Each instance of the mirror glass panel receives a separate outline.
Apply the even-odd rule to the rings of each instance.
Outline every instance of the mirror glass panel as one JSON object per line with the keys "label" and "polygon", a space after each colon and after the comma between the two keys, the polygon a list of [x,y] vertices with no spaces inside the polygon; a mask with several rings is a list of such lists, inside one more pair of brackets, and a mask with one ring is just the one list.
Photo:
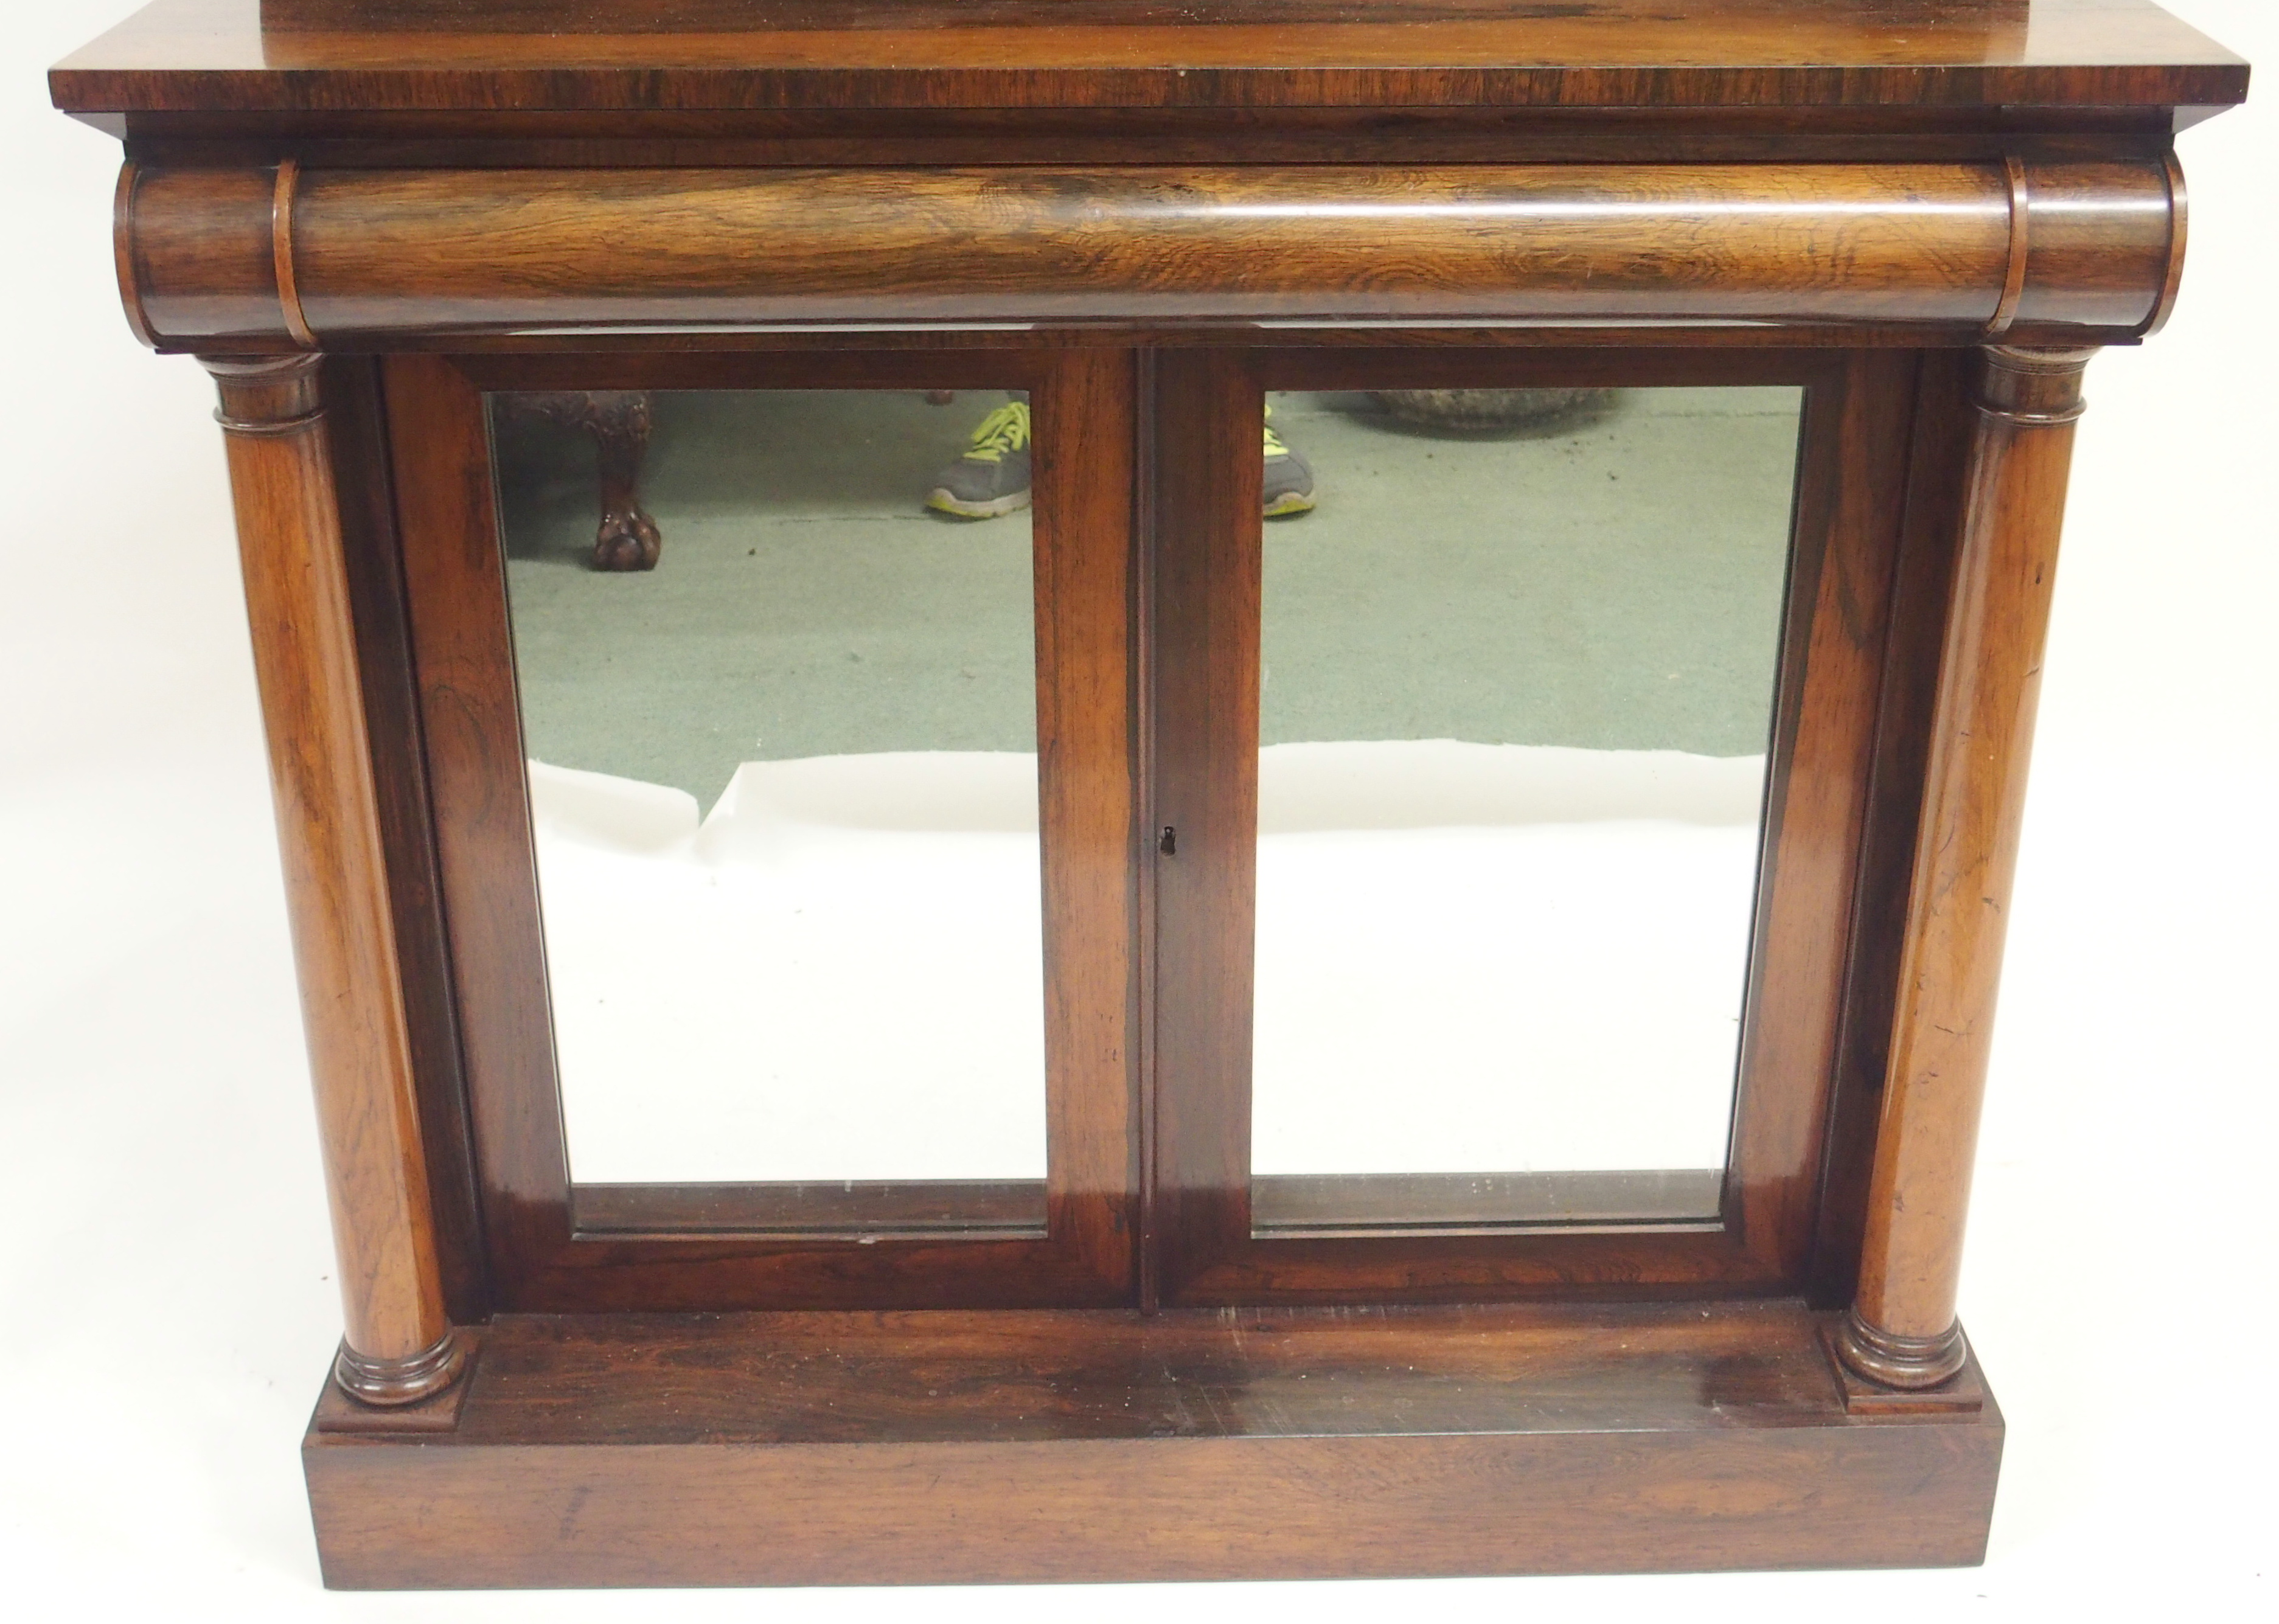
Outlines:
{"label": "mirror glass panel", "polygon": [[1801,391],[1724,389],[1404,391],[1270,395],[1267,429],[1253,1138],[1253,1223],[1261,1232],[1715,1220],[1732,1114],[1790,546]]}
{"label": "mirror glass panel", "polygon": [[577,1221],[582,1229],[1035,1227],[1042,1225],[1046,1145],[1034,637],[1026,399],[1004,393],[859,390],[493,395],[491,414],[557,1065]]}

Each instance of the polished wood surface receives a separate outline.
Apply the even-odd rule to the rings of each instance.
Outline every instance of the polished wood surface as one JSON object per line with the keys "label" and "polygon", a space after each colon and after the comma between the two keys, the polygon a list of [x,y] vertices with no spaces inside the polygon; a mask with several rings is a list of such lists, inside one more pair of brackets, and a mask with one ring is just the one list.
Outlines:
{"label": "polished wood surface", "polygon": [[448,364],[417,357],[390,362],[380,375],[390,433],[387,477],[395,494],[398,544],[411,614],[406,677],[418,695],[436,864],[480,1188],[487,1264],[499,1293],[520,1260],[549,1246],[564,1225],[556,1209],[567,1175],[557,1131],[548,1138],[544,1090],[550,1095],[550,1014],[529,967],[544,961],[536,908],[478,905],[495,889],[518,883],[534,893],[535,879],[512,663],[482,639],[504,612],[503,565],[498,541],[487,430],[475,394]]}
{"label": "polished wood surface", "polygon": [[[406,573],[420,612],[412,623],[442,880],[481,1170],[495,1298],[502,1307],[547,1311],[1124,1303],[1131,1297],[1136,1253],[1135,823],[1130,638],[1134,376],[1129,351],[737,357],[658,368],[574,356],[541,364],[397,356],[385,363]],[[1026,388],[1037,418],[1033,532],[1046,976],[1039,990],[1046,1048],[1047,1197],[1044,1231],[1005,1225],[986,1200],[967,1227],[921,1223],[884,1231],[861,1217],[772,1234],[673,1222],[705,1198],[665,1196],[646,1221],[588,1228],[576,1222],[555,1061],[484,393],[571,386],[596,388],[707,387]]]}
{"label": "polished wood surface", "polygon": [[[113,247],[127,322],[146,344],[200,354],[220,379],[349,1329],[303,1452],[328,1582],[350,1586],[1191,1579],[1968,1562],[1983,1553],[2002,1429],[1953,1318],[1954,1283],[2076,390],[2085,349],[2157,331],[2176,298],[2187,230],[2175,134],[2246,95],[2246,65],[2142,0],[161,0],[52,72],[55,103],[123,138]],[[486,412],[487,391],[1026,387],[1038,411],[1035,529],[1050,1159],[1042,1185],[572,1186],[560,1114]],[[1264,389],[1776,382],[1808,390],[1755,936],[1729,1169],[1575,1182],[1250,1180],[1248,1076],[1258,686],[1258,415]],[[621,457],[602,536],[604,563],[655,562]]]}
{"label": "polished wood surface", "polygon": [[1184,1301],[1194,1280],[1219,1264],[1231,1237],[1247,1235],[1250,1144],[1247,1077],[1252,1037],[1262,593],[1262,387],[1253,355],[1165,351],[1154,359],[1154,443],[1147,491],[1151,659],[1146,754],[1151,766],[1150,827],[1158,832],[1147,873],[1154,923],[1149,1126],[1151,1301]]}
{"label": "polished wood surface", "polygon": [[486,1330],[479,1327],[461,1327],[455,1332],[457,1343],[464,1358],[459,1378],[443,1387],[399,1404],[375,1406],[351,1396],[338,1380],[328,1381],[322,1390],[309,1425],[312,1432],[373,1435],[399,1438],[408,1435],[449,1433],[456,1429],[472,1385],[469,1378],[480,1358]]}
{"label": "polished wood surface", "polygon": [[338,1365],[342,1385],[372,1404],[406,1403],[449,1383],[464,1359],[446,1319],[378,802],[342,550],[342,530],[313,356],[284,360],[208,361],[219,386],[274,798],[348,1332]]}
{"label": "polished wood surface", "polygon": [[1844,1005],[1843,968],[1857,926],[1851,903],[1858,880],[1877,682],[1891,632],[1891,590],[1910,450],[1907,430],[1921,408],[1916,356],[1855,353],[1842,369],[1815,379],[1807,394],[1799,452],[1787,619],[1776,692],[1749,989],[1744,1015],[1727,1215],[1734,1233],[1759,1262],[1792,1283],[1807,1275],[1817,1214],[1861,1204],[1863,1190],[1826,1178],[1824,1143],[1838,1099],[1831,1081]]}
{"label": "polished wood surface", "polygon": [[1446,1174],[1279,1175],[1253,1176],[1249,1182],[1250,1218],[1255,1231],[1370,1234],[1393,1229],[1505,1231],[1515,1225],[1574,1227],[1699,1222],[1720,1213],[1725,1180],[1723,1168],[1705,1169]]}
{"label": "polished wood surface", "polygon": [[1822,1337],[1831,1368],[1838,1379],[1846,1412],[1856,1415],[1884,1417],[1918,1415],[1943,1416],[1975,1413],[1984,1408],[1991,1397],[1976,1365],[1968,1360],[1951,1377],[1932,1388],[1896,1388],[1863,1377],[1849,1367],[1841,1350],[1842,1321],[1831,1321],[1822,1325]]}
{"label": "polished wood surface", "polygon": [[1446,165],[1900,164],[1972,165],[2160,161],[2175,138],[2172,114],[2160,107],[2042,111],[1966,104],[1916,110],[1658,106],[1609,109],[1432,105],[1390,117],[1367,108],[858,109],[833,107],[705,111],[146,112],[96,119],[123,137],[133,162],[164,169],[265,169],[292,155],[306,170],[579,169],[1103,167],[1255,165],[1380,165],[1423,169]]}
{"label": "polished wood surface", "polygon": [[964,5],[951,0],[780,0],[764,5],[729,0],[580,0],[576,5],[454,5],[440,0],[163,0],[58,66],[50,80],[57,104],[75,111],[175,108],[726,108],[785,106],[1290,106],[1500,103],[1522,105],[2219,105],[2244,96],[2244,65],[2145,0],[1450,0],[1355,6],[1330,0],[1216,0],[1201,6],[1120,0]]}
{"label": "polished wood surface", "polygon": [[845,1181],[726,1184],[572,1184],[570,1190],[571,1222],[579,1234],[732,1234],[740,1232],[802,1233],[862,1239],[899,1234],[1005,1235],[1046,1237],[1047,1181]]}
{"label": "polished wood surface", "polygon": [[640,1433],[659,1441],[771,1444],[973,1443],[1024,1438],[1191,1438],[1284,1433],[1349,1435],[1472,1430],[1503,1421],[1530,1430],[1617,1426],[1626,1414],[1661,1426],[1715,1427],[1714,1408],[1826,1418],[1842,1400],[1817,1332],[1830,1319],[1777,1299],[1688,1308],[1645,1305],[1176,1310],[1031,1310],[619,1316],[501,1315],[487,1331],[460,1442],[587,1443]]}
{"label": "polished wood surface", "polygon": [[[1163,1300],[1194,1303],[1495,1300],[1577,1294],[1648,1297],[1795,1291],[1808,1276],[1821,1211],[1864,1206],[1865,1175],[1829,1181],[1825,1150],[1894,569],[1899,547],[1919,359],[1904,352],[1425,352],[1405,349],[1191,353],[1158,360],[1160,386],[1190,402],[1163,425],[1155,508],[1157,667],[1153,736],[1157,823],[1178,828],[1178,854],[1155,859],[1158,970],[1154,1130]],[[1261,1225],[1251,1207],[1249,1084],[1261,534],[1242,492],[1260,478],[1259,460],[1231,425],[1260,411],[1264,388],[1738,386],[1799,385],[1806,391],[1788,617],[1776,706],[1768,820],[1729,1175],[1715,1214],[1597,1227],[1426,1223],[1362,1233]]]}
{"label": "polished wood surface", "polygon": [[[1424,172],[1339,165],[1088,169],[303,171],[286,242],[267,173],[143,167],[122,217],[141,318],[165,346],[296,342],[296,318],[334,346],[439,334],[816,323],[1522,321],[1704,324],[1815,321],[2133,335],[2153,323],[2171,280],[2171,172],[2161,158],[2075,164],[1446,166]],[[282,298],[279,267],[290,265],[295,301]]]}
{"label": "polished wood surface", "polygon": [[1816,1306],[1843,1308],[1853,1300],[1878,1115],[1890,1048],[1932,712],[1970,448],[1975,434],[1977,364],[1976,351],[1935,351],[1921,356],[1906,489],[1895,494],[1901,530],[1891,592],[1889,633],[1880,675],[1873,760],[1868,765],[1838,1047],[1833,1061],[1818,1214],[1807,1289]]}
{"label": "polished wood surface", "polygon": [[383,1437],[311,1432],[303,1452],[328,1584],[339,1586],[770,1584],[1310,1577],[1968,1563],[1981,1559],[2003,1431],[1996,1408],[1890,1417],[1851,1410],[1818,1339],[1823,1318],[1770,1302],[1703,1309],[1490,1309],[769,1316],[502,1321],[494,1326],[455,1431]]}
{"label": "polished wood surface", "polygon": [[341,542],[391,905],[398,968],[426,1168],[436,1253],[449,1319],[461,1326],[480,1323],[491,1307],[474,1154],[436,862],[424,733],[411,659],[409,619],[379,367],[370,357],[333,357],[320,365],[319,389],[341,528]]}
{"label": "polished wood surface", "polygon": [[1839,1346],[1853,1369],[1892,1387],[1930,1387],[1952,1375],[1967,1356],[1954,1312],[1966,1209],[1984,1084],[2073,436],[2089,351],[1987,351],[1938,681],[1888,1073],[1880,1115],[1856,1300]]}
{"label": "polished wood surface", "polygon": [[1032,391],[1039,769],[1040,772],[1050,1234],[1070,1247],[1089,1301],[1127,1301],[1137,1277],[1138,1184],[1138,892],[1147,839],[1135,758],[1136,703],[1132,638],[1138,393],[1136,358],[1130,351],[1100,350],[1066,356],[1040,372]]}

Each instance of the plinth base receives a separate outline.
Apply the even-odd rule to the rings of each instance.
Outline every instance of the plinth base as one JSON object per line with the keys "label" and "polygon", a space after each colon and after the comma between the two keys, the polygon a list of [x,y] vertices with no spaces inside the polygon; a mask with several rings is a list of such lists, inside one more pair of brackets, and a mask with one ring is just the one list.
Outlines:
{"label": "plinth base", "polygon": [[488,1329],[449,1429],[339,1431],[313,1422],[303,1455],[326,1583],[337,1588],[775,1585],[1308,1578],[1968,1565],[1983,1559],[2004,1430],[1992,1398],[1965,1410],[1852,1408],[1822,1343],[1830,1316],[1776,1304],[1129,1313],[1051,1312],[503,1318]]}

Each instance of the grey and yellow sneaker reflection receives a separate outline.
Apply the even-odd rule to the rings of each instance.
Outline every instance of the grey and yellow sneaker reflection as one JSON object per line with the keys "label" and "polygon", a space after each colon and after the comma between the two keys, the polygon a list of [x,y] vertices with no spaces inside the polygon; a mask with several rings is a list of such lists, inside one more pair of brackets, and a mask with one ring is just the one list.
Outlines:
{"label": "grey and yellow sneaker reflection", "polygon": [[1263,429],[1264,474],[1262,490],[1262,517],[1270,518],[1292,517],[1312,510],[1316,505],[1314,473],[1308,461],[1284,440],[1271,423],[1272,407],[1266,407]]}
{"label": "grey and yellow sneaker reflection", "polygon": [[991,411],[975,429],[963,453],[940,472],[925,503],[929,509],[962,518],[978,519],[999,517],[1030,506],[1032,498],[1031,410],[1026,400],[1016,399]]}
{"label": "grey and yellow sneaker reflection", "polygon": [[[929,509],[961,518],[981,519],[1001,516],[1030,506],[1032,468],[1031,410],[1026,400],[1016,399],[991,411],[974,430],[964,452],[940,473],[925,502]],[[1314,473],[1308,461],[1284,440],[1272,425],[1270,405],[1262,429],[1264,460],[1262,515],[1267,518],[1290,517],[1311,510],[1316,506]]]}

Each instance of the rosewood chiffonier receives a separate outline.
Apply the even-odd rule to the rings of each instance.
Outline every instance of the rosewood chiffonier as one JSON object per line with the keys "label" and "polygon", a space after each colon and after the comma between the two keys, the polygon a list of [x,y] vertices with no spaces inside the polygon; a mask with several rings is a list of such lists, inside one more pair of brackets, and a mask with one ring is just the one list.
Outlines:
{"label": "rosewood chiffonier", "polygon": [[198,356],[219,387],[346,1314],[303,1456],[326,1582],[354,1588],[1370,1576],[1973,1563],[1984,1552],[2003,1421],[1954,1314],[1960,1252],[2071,441],[2094,353],[2154,334],[2177,297],[2187,234],[2176,134],[2245,96],[2247,66],[2144,0],[162,0],[53,70],[55,103],[122,139],[116,265],[128,322],[149,346]]}

